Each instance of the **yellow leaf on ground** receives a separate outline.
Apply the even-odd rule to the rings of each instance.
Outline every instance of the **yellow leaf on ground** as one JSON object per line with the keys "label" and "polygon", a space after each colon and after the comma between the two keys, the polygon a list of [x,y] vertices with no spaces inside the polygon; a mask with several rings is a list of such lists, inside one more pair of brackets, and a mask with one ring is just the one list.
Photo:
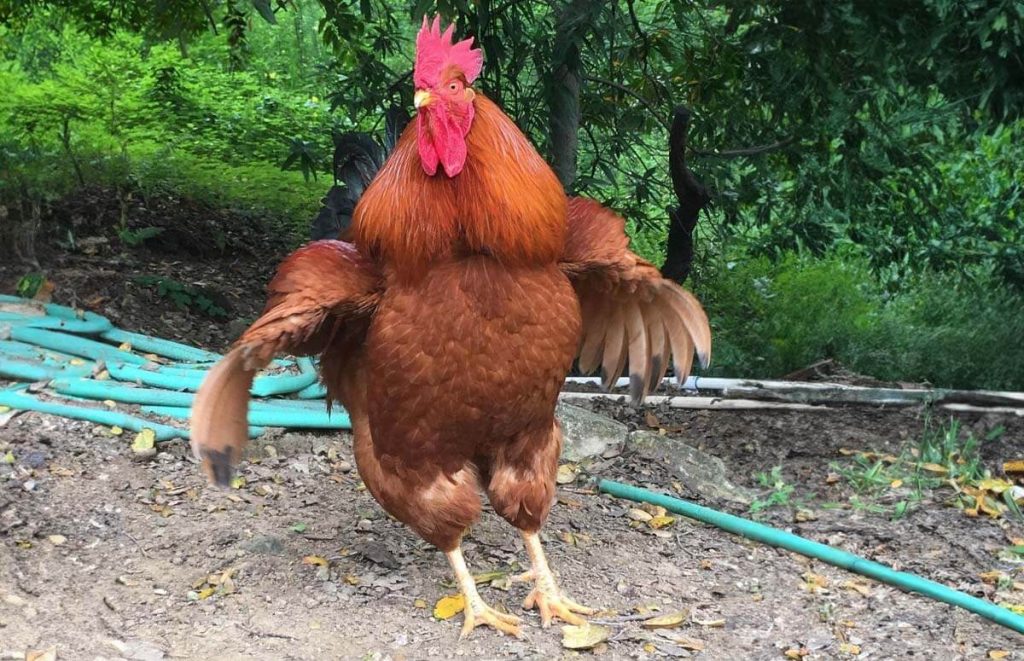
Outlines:
{"label": "yellow leaf on ground", "polygon": [[238,489],[242,488],[246,485],[246,481],[245,477],[241,476],[236,476],[231,479],[230,484],[231,488]]}
{"label": "yellow leaf on ground", "polygon": [[578,468],[569,464],[563,464],[558,467],[556,477],[556,482],[559,484],[568,484],[573,482],[577,478],[578,472]]}
{"label": "yellow leaf on ground", "polygon": [[326,567],[329,564],[326,558],[316,555],[308,555],[303,557],[302,562],[304,564],[322,566]]}
{"label": "yellow leaf on ground", "polygon": [[25,653],[25,661],[57,661],[57,650],[56,645],[45,650],[27,650]]}
{"label": "yellow leaf on ground", "polygon": [[689,615],[689,611],[682,611],[674,613],[668,614],[655,617],[642,622],[642,627],[649,629],[654,629],[673,628],[681,626],[687,619]]}
{"label": "yellow leaf on ground", "polygon": [[111,435],[119,436],[123,434],[123,429],[120,427],[115,425],[111,427],[109,431]]}
{"label": "yellow leaf on ground", "polygon": [[842,642],[839,647],[839,651],[842,653],[853,655],[855,656],[860,654],[861,650],[860,646],[852,643],[846,642]]}
{"label": "yellow leaf on ground", "polygon": [[446,596],[437,601],[434,607],[433,612],[434,617],[441,620],[447,620],[462,612],[465,608],[465,597],[461,594]]}
{"label": "yellow leaf on ground", "polygon": [[567,625],[562,627],[562,646],[567,649],[591,649],[608,639],[611,633],[609,629],[599,625],[589,624],[585,624],[581,626]]}
{"label": "yellow leaf on ground", "polygon": [[865,597],[871,597],[870,583],[861,579],[855,579],[853,580],[848,580],[843,583],[841,587],[858,592],[860,594]]}
{"label": "yellow leaf on ground", "polygon": [[198,599],[202,600],[206,599],[210,597],[216,593],[216,587],[207,587],[198,591]]}
{"label": "yellow leaf on ground", "polygon": [[988,657],[991,659],[999,660],[1009,657],[1010,652],[1005,650],[1001,650],[993,649],[988,652]]}
{"label": "yellow leaf on ground", "polygon": [[2,463],[9,464],[13,465],[16,460],[14,455],[12,451],[7,451],[0,460]]}
{"label": "yellow leaf on ground", "polygon": [[1020,615],[1024,615],[1024,604],[1014,604],[1006,602],[1000,602],[1000,606]]}
{"label": "yellow leaf on ground", "polygon": [[658,529],[671,525],[675,521],[674,517],[662,515],[664,516],[655,516],[647,523],[651,528]]}
{"label": "yellow leaf on ground", "polygon": [[139,454],[148,454],[155,451],[155,446],[156,438],[155,431],[149,428],[144,428],[136,435],[131,446],[132,451]]}
{"label": "yellow leaf on ground", "polygon": [[785,656],[790,659],[801,659],[809,654],[809,650],[805,648],[801,647],[802,648],[793,648],[787,649],[784,653]]}
{"label": "yellow leaf on ground", "polygon": [[931,472],[937,473],[944,474],[948,473],[948,469],[938,464],[934,463],[924,463],[920,465],[921,469]]}
{"label": "yellow leaf on ground", "polygon": [[894,489],[896,489],[902,486],[903,484],[903,480],[901,479],[895,479],[890,483],[890,487]]}
{"label": "yellow leaf on ground", "polygon": [[984,572],[979,575],[983,582],[994,585],[1003,577],[1003,572],[996,570],[992,570],[990,571]]}
{"label": "yellow leaf on ground", "polygon": [[997,478],[984,478],[977,485],[979,489],[990,491],[997,494],[1001,493],[1015,486],[1011,483]]}
{"label": "yellow leaf on ground", "polygon": [[485,572],[479,574],[473,575],[474,582],[478,585],[488,583],[495,580],[503,578],[507,575],[507,573],[496,569],[495,571]]}
{"label": "yellow leaf on ground", "polygon": [[420,609],[427,609],[427,602],[423,599],[419,598],[414,600],[414,607]]}
{"label": "yellow leaf on ground", "polygon": [[719,627],[724,627],[726,623],[726,620],[721,618],[717,619],[709,620],[701,620],[696,618],[692,618],[693,622],[701,626],[712,627],[718,628]]}
{"label": "yellow leaf on ground", "polygon": [[1024,473],[1024,459],[1019,459],[1015,460],[1004,462],[1003,467],[1004,472],[1009,473]]}
{"label": "yellow leaf on ground", "polygon": [[804,582],[802,585],[803,589],[812,593],[827,590],[828,585],[828,581],[827,577],[808,571],[803,576]]}

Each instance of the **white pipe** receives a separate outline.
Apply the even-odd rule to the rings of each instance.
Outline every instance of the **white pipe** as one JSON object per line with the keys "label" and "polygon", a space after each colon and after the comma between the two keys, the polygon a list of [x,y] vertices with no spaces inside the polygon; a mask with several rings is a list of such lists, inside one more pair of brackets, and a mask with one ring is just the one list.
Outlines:
{"label": "white pipe", "polygon": [[[808,411],[812,410],[819,411],[830,410],[828,406],[807,404],[741,399],[727,399],[711,397],[679,396],[649,396],[644,399],[645,404],[655,405],[666,404],[671,408],[690,409],[746,410],[761,409],[783,409]],[[627,395],[610,393],[593,393],[561,392],[559,398],[568,401],[593,400],[613,400],[620,399],[625,402]]]}
{"label": "white pipe", "polygon": [[[680,387],[685,390],[735,391],[741,394],[753,390],[786,390],[807,392],[836,391],[855,393],[871,393],[875,395],[872,402],[880,404],[905,404],[926,401],[933,395],[954,392],[947,389],[897,388],[858,386],[828,382],[813,382],[706,377],[689,376]],[[981,397],[989,397],[1018,402],[1024,405],[1024,392],[978,390],[962,392]],[[565,382],[575,384],[601,384],[600,377],[568,377]],[[629,387],[629,378],[624,377],[616,380],[615,387]],[[675,384],[675,379],[667,376],[661,384]]]}

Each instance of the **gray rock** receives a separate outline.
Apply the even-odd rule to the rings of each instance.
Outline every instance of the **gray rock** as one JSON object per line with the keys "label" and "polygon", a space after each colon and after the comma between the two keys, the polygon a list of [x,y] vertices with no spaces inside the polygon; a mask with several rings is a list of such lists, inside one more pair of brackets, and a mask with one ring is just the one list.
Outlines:
{"label": "gray rock", "polygon": [[271,555],[281,555],[284,551],[284,542],[279,538],[268,535],[257,535],[248,540],[242,542],[241,547],[247,551],[258,554]]}
{"label": "gray rock", "polygon": [[573,405],[559,402],[555,412],[562,425],[563,439],[562,457],[565,461],[578,462],[593,458],[598,458],[612,450],[621,450],[626,441],[628,429],[625,425],[614,420]]}
{"label": "gray rock", "polygon": [[627,446],[629,450],[649,459],[670,465],[673,472],[687,489],[706,497],[748,505],[753,501],[755,494],[749,490],[732,482],[727,476],[729,473],[721,460],[698,449],[677,438],[673,438],[646,431],[636,431],[630,434]]}

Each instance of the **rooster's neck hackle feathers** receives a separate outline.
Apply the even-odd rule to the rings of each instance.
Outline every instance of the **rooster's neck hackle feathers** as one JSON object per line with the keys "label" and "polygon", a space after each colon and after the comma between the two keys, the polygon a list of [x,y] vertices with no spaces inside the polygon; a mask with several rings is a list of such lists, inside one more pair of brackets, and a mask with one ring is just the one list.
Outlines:
{"label": "rooster's neck hackle feathers", "polygon": [[428,89],[438,84],[445,73],[452,68],[458,70],[465,78],[467,84],[471,84],[481,73],[483,57],[481,51],[472,47],[473,37],[453,43],[454,24],[449,25],[442,34],[439,15],[430,25],[425,15],[422,26],[417,36],[416,47],[416,58],[414,68],[414,83],[417,89]]}
{"label": "rooster's neck hackle feathers", "polygon": [[472,254],[487,254],[507,266],[556,264],[565,244],[567,205],[565,193],[553,171],[519,129],[494,103],[479,92],[473,101],[476,115],[467,139],[467,157],[463,171],[458,177],[428,176],[421,167],[415,127],[407,128],[394,152],[365,193],[355,211],[353,221],[355,241],[366,253],[374,256],[403,278],[420,277],[430,265]]}

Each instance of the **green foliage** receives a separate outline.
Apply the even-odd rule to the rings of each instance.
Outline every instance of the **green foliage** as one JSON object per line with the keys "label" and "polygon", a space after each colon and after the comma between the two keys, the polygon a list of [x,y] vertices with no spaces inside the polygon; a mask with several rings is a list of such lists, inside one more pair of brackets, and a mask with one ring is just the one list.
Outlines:
{"label": "green foliage", "polygon": [[135,247],[143,244],[150,239],[154,238],[163,232],[164,228],[148,226],[136,229],[123,228],[118,230],[118,237],[123,243],[131,247]]}
{"label": "green foliage", "polygon": [[821,359],[833,358],[854,371],[883,379],[928,382],[940,387],[1024,389],[1024,348],[1018,339],[1024,336],[1024,297],[1001,286],[998,277],[976,271],[961,274],[926,274],[903,281],[901,291],[887,294],[863,257],[851,251],[822,258],[784,254],[777,262],[764,257],[738,259],[701,272],[697,290],[710,314],[715,345],[712,373],[765,378],[782,375]]}
{"label": "green foliage", "polygon": [[[980,444],[994,442],[1005,432],[1003,427],[994,428],[982,439],[963,429],[958,419],[951,417],[946,425],[937,425],[929,416],[925,421],[922,435],[914,445],[903,449],[898,456],[884,455],[868,452],[856,454],[849,464],[832,463],[831,467],[851,485],[857,494],[851,498],[851,503],[856,507],[878,513],[889,514],[897,520],[916,507],[928,491],[958,484],[957,492],[964,508],[977,503],[976,496],[973,501],[960,494],[959,486],[975,488],[992,476],[984,467],[980,453]],[[892,489],[899,489],[901,498],[891,507],[876,502]],[[1012,498],[1007,496],[1004,500],[1009,511],[1020,517],[1020,512]]]}
{"label": "green foliage", "polygon": [[788,506],[795,487],[792,483],[787,483],[782,475],[781,466],[775,466],[768,472],[759,472],[754,476],[759,486],[770,490],[764,497],[755,499],[750,506],[750,512],[754,514],[776,506]]}
{"label": "green foliage", "polygon": [[46,281],[45,274],[34,272],[25,275],[18,280],[16,287],[16,295],[23,298],[33,298],[40,290]]}
{"label": "green foliage", "polygon": [[226,318],[228,314],[226,310],[215,303],[205,292],[198,288],[190,286],[173,279],[155,276],[138,276],[133,279],[138,284],[155,290],[158,295],[172,301],[180,310],[188,310],[193,309],[208,316],[215,318]]}

